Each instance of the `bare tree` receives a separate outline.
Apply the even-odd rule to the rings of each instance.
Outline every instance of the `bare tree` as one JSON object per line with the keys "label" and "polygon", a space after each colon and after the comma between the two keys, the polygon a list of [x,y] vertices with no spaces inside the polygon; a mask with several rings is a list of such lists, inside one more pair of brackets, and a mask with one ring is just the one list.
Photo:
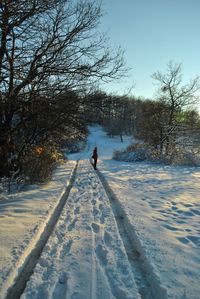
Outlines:
{"label": "bare tree", "polygon": [[[59,99],[59,95],[68,90],[85,88],[86,85],[92,84],[100,80],[108,80],[120,77],[125,71],[123,59],[123,54],[120,48],[116,51],[109,48],[105,36],[99,33],[97,29],[102,15],[101,7],[99,1],[87,0],[22,0],[16,1],[2,0],[0,4],[0,26],[1,30],[0,39],[0,111],[1,155],[2,161],[8,161],[11,154],[11,149],[16,148],[14,137],[17,130],[23,126],[25,131],[27,127],[27,120],[30,119],[30,111],[35,102],[40,105],[41,101],[54,101]],[[6,163],[4,168],[9,167]]]}
{"label": "bare tree", "polygon": [[161,143],[166,142],[166,152],[168,153],[170,144],[171,146],[173,139],[169,138],[173,135],[172,134],[176,128],[177,122],[177,113],[181,112],[181,110],[187,106],[197,103],[198,99],[198,93],[197,93],[200,89],[200,79],[198,76],[193,79],[187,84],[183,84],[182,75],[182,69],[181,64],[177,64],[171,61],[167,65],[167,73],[161,73],[160,71],[156,72],[151,77],[156,80],[159,86],[158,99],[166,105],[167,113],[167,119],[165,114],[165,119],[161,121],[163,121],[163,125],[165,128],[165,132]]}

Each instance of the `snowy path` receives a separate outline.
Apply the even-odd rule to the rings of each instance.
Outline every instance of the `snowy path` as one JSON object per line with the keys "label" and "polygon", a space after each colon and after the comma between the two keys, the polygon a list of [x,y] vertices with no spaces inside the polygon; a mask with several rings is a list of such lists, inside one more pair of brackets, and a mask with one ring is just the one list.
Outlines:
{"label": "snowy path", "polygon": [[[199,299],[199,267],[200,263],[199,252],[199,213],[200,201],[199,197],[200,175],[200,170],[187,167],[172,167],[147,163],[133,163],[117,162],[112,160],[112,151],[129,145],[130,139],[122,144],[119,138],[109,139],[100,127],[91,127],[87,147],[84,152],[71,155],[68,162],[63,165],[58,172],[47,185],[28,190],[10,197],[0,202],[0,285],[6,289],[5,280],[9,281],[8,273],[12,268],[18,277],[18,270],[22,271],[22,281],[18,280],[18,285],[7,299],[17,298],[28,299],[89,299],[128,299]],[[98,168],[95,173],[88,161],[94,146],[98,147],[99,157]],[[55,209],[60,204],[61,195],[71,181],[70,190],[65,195],[65,200],[57,213]],[[22,268],[24,259],[30,261],[33,253],[33,261],[29,270]],[[71,175],[77,159],[79,161],[73,180]],[[42,233],[48,236],[40,249]],[[4,293],[0,290],[0,298],[5,299]],[[48,219],[52,219],[52,227],[48,225]],[[34,249],[40,250],[35,256]]]}
{"label": "snowy path", "polygon": [[126,299],[137,299],[141,298],[138,292],[133,271],[128,259],[126,250],[122,241],[109,200],[103,187],[98,177],[92,168],[88,161],[84,160],[79,163],[75,181],[58,222],[48,242],[45,247],[41,256],[22,296],[21,299],[38,298],[49,298],[56,299],[60,298],[87,299],[91,298],[96,299],[109,298]]}

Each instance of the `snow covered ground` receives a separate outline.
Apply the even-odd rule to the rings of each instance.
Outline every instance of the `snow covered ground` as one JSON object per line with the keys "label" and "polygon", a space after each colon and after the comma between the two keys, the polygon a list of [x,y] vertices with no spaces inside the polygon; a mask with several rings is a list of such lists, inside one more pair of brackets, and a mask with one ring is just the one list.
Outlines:
{"label": "snow covered ground", "polygon": [[[71,172],[75,165],[75,160],[80,159],[73,185],[60,217],[44,249],[21,297],[23,299],[36,298],[71,299],[103,298],[132,299],[163,299],[167,298],[180,299],[199,299],[200,287],[199,281],[200,271],[200,200],[199,196],[200,176],[200,168],[173,167],[147,163],[130,163],[116,162],[111,159],[113,150],[126,147],[130,140],[126,137],[124,143],[120,143],[120,138],[109,139],[100,127],[91,127],[87,149],[80,154],[70,155],[70,161],[59,169],[52,182],[45,186],[12,196],[7,200],[0,201],[0,237],[1,297],[4,298],[4,293],[9,283],[8,277],[12,277],[14,268],[19,266],[34,246],[34,240],[39,238],[41,230],[45,230],[45,224],[52,213],[63,192],[64,184],[70,181]],[[98,171],[94,171],[88,161],[94,146],[98,147],[99,156]]]}
{"label": "snow covered ground", "polygon": [[110,171],[110,164],[105,165],[100,165],[111,187],[114,191],[116,195],[127,215],[129,221],[136,233],[142,245],[142,250],[140,250],[147,258],[154,269],[153,270],[161,280],[162,284],[167,290],[169,298],[189,298],[198,299],[200,288],[199,282],[200,270],[200,230],[199,226],[200,220],[199,175],[199,171],[185,168],[166,167],[141,163],[131,165],[112,163],[112,171]]}
{"label": "snow covered ground", "polygon": [[34,298],[74,298],[78,299],[89,298],[130,298],[140,298],[121,238],[120,238],[108,199],[97,176],[88,161],[84,160],[79,163],[75,182],[58,223],[35,269],[33,277],[28,283],[25,291],[21,298],[23,299]]}
{"label": "snow covered ground", "polygon": [[13,193],[9,195],[4,195],[2,200],[0,197],[0,291],[0,298],[4,290],[12,281],[16,274],[14,270],[19,268],[23,263],[26,257],[32,249],[35,243],[40,236],[42,231],[45,226],[46,222],[50,216],[56,205],[59,201],[69,181],[75,162],[71,161],[60,166],[55,172],[52,181],[46,185],[38,186],[34,185],[29,187],[28,190],[18,193]]}
{"label": "snow covered ground", "polygon": [[[106,178],[108,182],[121,204],[121,206],[125,211],[129,222],[135,231],[141,243],[137,246],[142,246],[141,250],[147,258],[155,273],[167,291],[169,298],[181,298],[196,299],[200,298],[200,286],[199,282],[200,274],[200,229],[199,225],[200,221],[200,168],[166,166],[150,163],[133,163],[119,162],[108,159],[102,159],[99,164],[99,168]],[[103,142],[104,137],[102,136],[97,145],[103,154],[104,147],[109,148],[109,141]]]}

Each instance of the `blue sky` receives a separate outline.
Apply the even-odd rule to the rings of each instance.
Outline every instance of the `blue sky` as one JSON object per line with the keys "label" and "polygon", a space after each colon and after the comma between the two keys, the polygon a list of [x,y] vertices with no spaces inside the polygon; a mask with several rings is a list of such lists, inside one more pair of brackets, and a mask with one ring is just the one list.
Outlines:
{"label": "blue sky", "polygon": [[146,97],[153,97],[156,90],[155,82],[151,77],[152,73],[158,70],[165,72],[167,63],[171,60],[183,64],[183,78],[186,82],[200,73],[200,0],[106,0],[102,0],[102,7],[105,13],[101,21],[101,27],[103,31],[106,31],[110,39],[111,46],[115,46],[120,45],[125,51],[125,59],[127,63],[132,69],[129,74],[129,78],[126,78],[115,83],[108,84],[105,89],[109,92],[120,94],[126,93],[131,86],[135,84],[131,94]]}

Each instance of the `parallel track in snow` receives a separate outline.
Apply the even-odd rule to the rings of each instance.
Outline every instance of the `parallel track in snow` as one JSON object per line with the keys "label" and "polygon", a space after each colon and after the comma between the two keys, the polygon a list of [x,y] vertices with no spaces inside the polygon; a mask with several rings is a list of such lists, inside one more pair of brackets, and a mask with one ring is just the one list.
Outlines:
{"label": "parallel track in snow", "polygon": [[19,299],[23,292],[30,277],[31,276],[41,254],[60,216],[64,206],[68,198],[70,192],[73,186],[75,180],[78,164],[78,160],[73,170],[68,184],[64,193],[47,222],[44,229],[38,237],[32,249],[27,256],[24,257],[20,265],[19,269],[15,269],[15,274],[11,273],[12,278],[10,280],[9,286],[3,299]]}
{"label": "parallel track in snow", "polygon": [[124,210],[120,202],[110,187],[102,173],[98,170],[95,170],[104,188],[109,199],[110,203],[117,225],[119,233],[124,245],[127,255],[129,262],[131,266],[140,295],[142,299],[168,299],[166,288],[165,290],[161,285],[159,279],[155,273],[153,268],[147,259],[144,253],[142,248],[141,243],[133,227],[130,223]]}
{"label": "parallel track in snow", "polygon": [[[156,275],[153,268],[150,264],[142,250],[142,247],[133,227],[129,221],[120,202],[112,190],[101,172],[97,170],[95,172],[99,179],[107,195],[117,226],[118,231],[124,246],[135,280],[139,292],[142,299],[167,299],[167,292],[160,284],[159,278]],[[75,181],[79,161],[77,161],[70,178],[68,186],[66,188],[65,192],[46,223],[44,228],[27,255],[26,254],[21,262],[20,266],[10,280],[10,284],[6,292],[4,299],[19,299],[21,295],[22,295],[38,261],[47,242],[60,216]],[[94,282],[91,286],[91,298],[95,298],[96,280],[97,278],[94,280],[96,260],[95,255],[93,255],[92,260],[93,260],[92,267],[92,278]]]}

